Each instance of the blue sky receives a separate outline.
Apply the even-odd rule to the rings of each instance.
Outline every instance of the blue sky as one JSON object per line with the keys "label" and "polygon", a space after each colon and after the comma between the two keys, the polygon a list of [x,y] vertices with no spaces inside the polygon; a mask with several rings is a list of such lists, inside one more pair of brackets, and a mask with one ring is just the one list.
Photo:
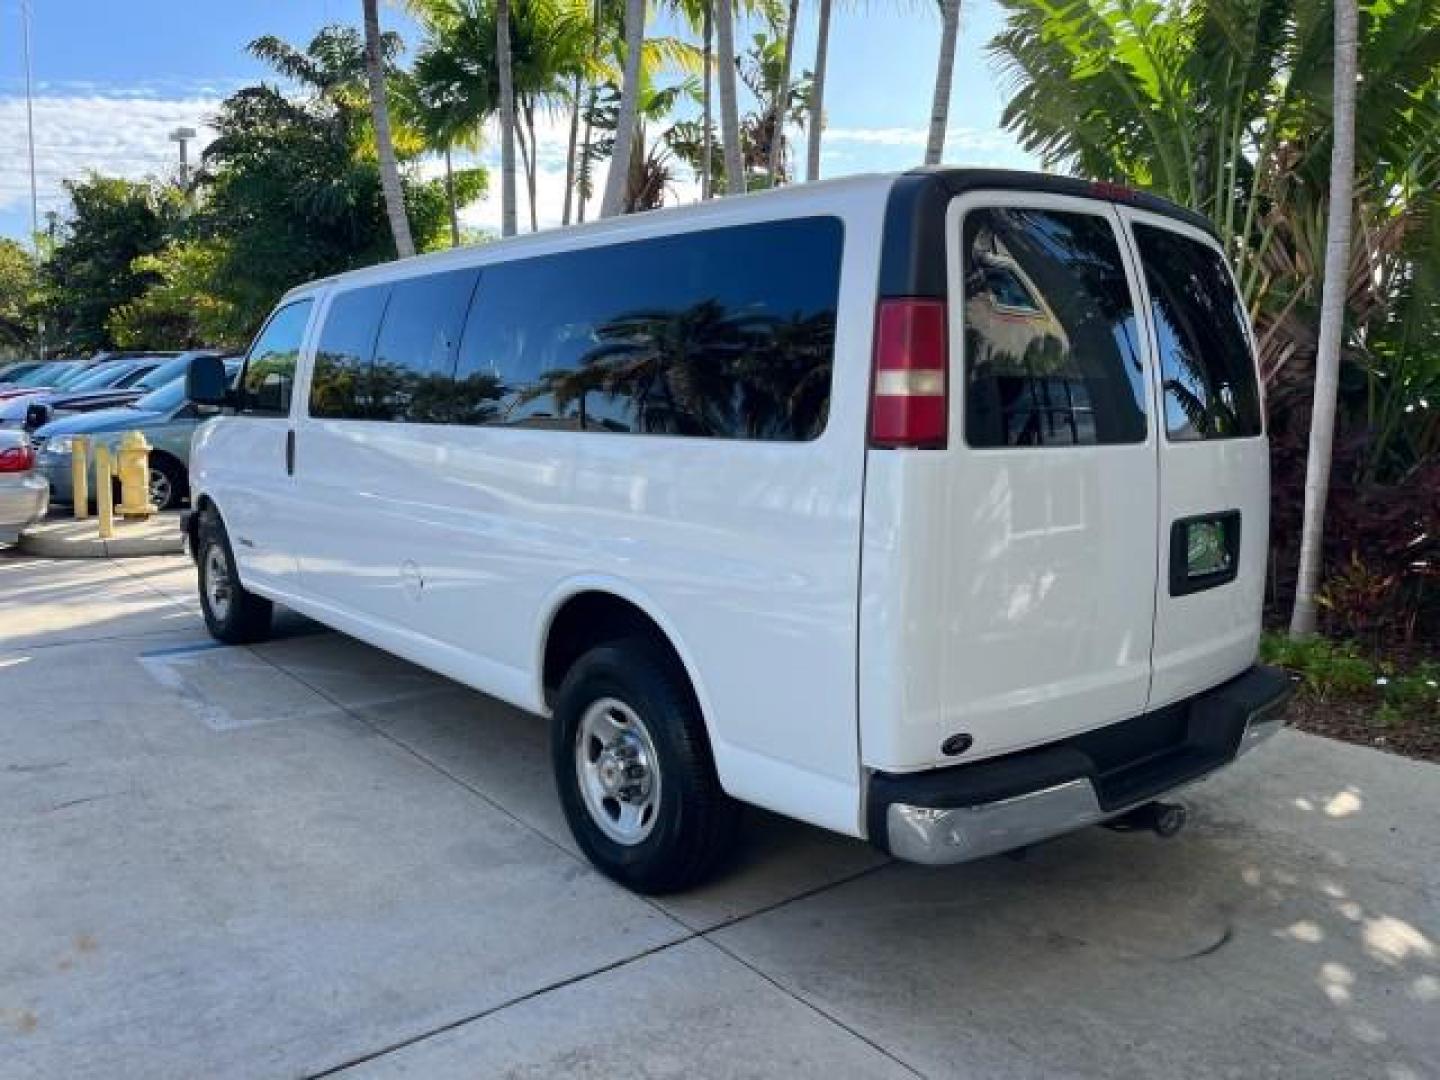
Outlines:
{"label": "blue sky", "polygon": [[[40,211],[63,208],[60,180],[92,168],[136,177],[174,169],[176,148],[165,136],[178,124],[201,127],[223,95],[268,73],[244,52],[247,41],[269,32],[301,44],[326,22],[359,22],[359,0],[31,0]],[[933,4],[920,0],[904,4],[838,5],[834,16],[826,108],[825,176],[900,169],[920,161],[930,102],[940,28]],[[998,127],[1004,87],[984,47],[999,26],[1000,13],[993,0],[965,0],[946,159],[966,163],[1034,166]],[[20,0],[0,0],[0,234],[21,238],[29,234],[29,185],[26,161]],[[555,220],[563,181],[563,127],[558,118],[542,136],[539,210],[542,223]],[[804,29],[797,45],[797,66],[812,67],[814,5],[801,5]],[[382,4],[382,22],[413,43],[419,34],[397,6]],[[484,227],[498,220],[498,208],[484,203],[467,210],[467,222]],[[688,185],[681,183],[676,196],[690,197]]]}

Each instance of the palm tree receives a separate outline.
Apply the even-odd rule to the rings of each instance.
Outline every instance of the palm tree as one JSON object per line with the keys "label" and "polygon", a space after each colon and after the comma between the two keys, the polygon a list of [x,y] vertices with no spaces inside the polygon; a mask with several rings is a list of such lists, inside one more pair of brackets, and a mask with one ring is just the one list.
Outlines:
{"label": "palm tree", "polygon": [[940,0],[943,20],[942,33],[933,101],[924,161],[928,165],[938,164],[941,160],[946,132],[953,77],[953,69],[958,33],[960,10],[960,0]]}
{"label": "palm tree", "polygon": [[614,216],[622,211],[630,162],[635,139],[638,97],[640,92],[642,51],[644,42],[646,0],[626,0],[624,29],[625,41],[625,59],[615,143],[600,212],[602,217]]}
{"label": "palm tree", "polygon": [[421,138],[427,148],[440,151],[444,166],[444,180],[450,223],[452,246],[460,245],[459,200],[452,153],[456,148],[480,149],[482,142],[480,134],[486,112],[464,92],[465,72],[456,70],[455,57],[446,50],[433,48],[432,41],[420,49],[411,71],[395,77],[396,117],[402,128],[410,129]]}
{"label": "palm tree", "polygon": [[496,50],[499,84],[499,105],[501,136],[502,201],[501,205],[502,237],[514,236],[517,232],[515,146],[516,104],[511,51],[510,0],[495,0],[496,16]]}
{"label": "palm tree", "polygon": [[382,186],[388,216],[398,255],[403,258],[415,254],[390,127],[385,76],[385,59],[378,19],[378,0],[362,0],[364,25],[366,70]]}
{"label": "palm tree", "polygon": [[787,110],[796,30],[798,18],[798,0],[789,0],[787,19],[784,32],[783,57],[779,81],[780,92],[776,94],[774,126],[770,147],[768,166],[770,186],[778,186]]}
{"label": "palm tree", "polygon": [[820,178],[820,160],[823,123],[823,101],[826,79],[831,13],[831,0],[820,0],[815,63],[810,103],[807,136],[807,162],[806,181],[814,183]]}
{"label": "palm tree", "polygon": [[747,190],[740,133],[740,123],[737,98],[733,0],[715,0],[718,82],[721,119],[721,136],[724,155],[727,194],[739,194]]}
{"label": "palm tree", "polygon": [[1291,637],[1309,636],[1315,631],[1325,508],[1328,495],[1338,387],[1340,356],[1348,288],[1355,165],[1355,124],[1358,36],[1357,0],[1334,0],[1334,130],[1331,152],[1328,217],[1318,346],[1305,489],[1305,499],[1299,571],[1290,628]]}
{"label": "palm tree", "polygon": [[703,0],[703,43],[704,65],[702,95],[702,154],[701,199],[710,199],[713,194],[713,122],[712,79],[714,40],[713,0]]}

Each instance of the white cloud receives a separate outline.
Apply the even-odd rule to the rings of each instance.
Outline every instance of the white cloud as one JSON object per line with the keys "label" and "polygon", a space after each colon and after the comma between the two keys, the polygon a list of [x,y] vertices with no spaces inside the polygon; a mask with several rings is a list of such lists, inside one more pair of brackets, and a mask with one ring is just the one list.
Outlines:
{"label": "white cloud", "polygon": [[[882,128],[835,128],[825,130],[825,144],[856,144],[886,147],[923,148],[928,140],[928,131],[924,128],[886,127]],[[1020,152],[1018,144],[1013,137],[998,129],[992,130],[951,125],[947,130],[944,153],[949,157],[965,152]]]}
{"label": "white cloud", "polygon": [[[203,123],[217,110],[220,98],[200,95],[171,99],[93,94],[40,95],[34,99],[36,177],[40,213],[64,208],[63,180],[80,176],[90,169],[134,179],[172,175],[178,166],[178,147],[167,138],[177,126],[195,127],[200,134],[188,149],[192,166],[215,133]],[[0,97],[0,146],[7,150],[0,160],[0,211],[28,210],[30,191],[25,100],[14,95]]]}

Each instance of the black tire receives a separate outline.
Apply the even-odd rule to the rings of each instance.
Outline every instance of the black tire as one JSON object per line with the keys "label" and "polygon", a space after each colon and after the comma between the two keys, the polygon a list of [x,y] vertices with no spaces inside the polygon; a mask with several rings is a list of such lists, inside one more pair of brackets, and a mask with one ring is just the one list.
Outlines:
{"label": "black tire", "polygon": [[249,592],[240,583],[232,548],[222,521],[214,509],[206,509],[200,520],[198,530],[199,543],[196,558],[198,572],[200,601],[207,628],[214,638],[228,644],[249,644],[265,640],[271,632],[273,609],[271,601]]}
{"label": "black tire", "polygon": [[[181,463],[172,458],[161,456],[152,456],[149,465],[152,476],[150,484],[151,500],[159,512],[175,509],[181,505],[188,493],[188,472]],[[158,485],[154,474],[159,474],[164,480],[162,490],[168,492],[168,497],[163,500],[154,496]]]}
{"label": "black tire", "polygon": [[[604,874],[639,893],[657,894],[684,890],[714,874],[734,845],[739,807],[720,787],[700,711],[685,675],[671,655],[643,635],[603,644],[582,655],[568,671],[556,700],[551,731],[552,765],[560,799],[571,831],[582,851]],[[610,698],[624,705],[641,721],[658,764],[658,794],[648,835],[625,844],[608,835],[586,803],[576,742],[587,714]]]}

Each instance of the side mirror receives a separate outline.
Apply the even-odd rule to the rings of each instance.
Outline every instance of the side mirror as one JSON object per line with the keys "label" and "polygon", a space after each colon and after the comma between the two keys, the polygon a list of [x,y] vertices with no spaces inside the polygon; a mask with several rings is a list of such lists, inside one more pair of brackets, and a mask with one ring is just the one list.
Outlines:
{"label": "side mirror", "polygon": [[211,355],[203,355],[192,358],[186,374],[186,396],[194,405],[222,407],[230,403],[229,382],[222,358]]}

